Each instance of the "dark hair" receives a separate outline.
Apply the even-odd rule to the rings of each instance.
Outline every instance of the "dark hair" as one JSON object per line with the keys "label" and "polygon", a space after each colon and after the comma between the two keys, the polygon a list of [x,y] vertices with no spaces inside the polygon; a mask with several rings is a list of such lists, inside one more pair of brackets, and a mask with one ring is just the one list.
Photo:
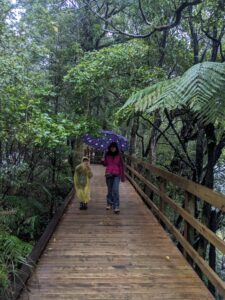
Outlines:
{"label": "dark hair", "polygon": [[83,157],[82,160],[82,162],[87,161],[89,161],[89,158],[87,157]]}
{"label": "dark hair", "polygon": [[[108,151],[107,151],[106,155],[115,156],[119,154],[119,150],[118,145],[116,142],[112,142],[108,147]],[[111,151],[111,148],[114,147],[116,148],[116,151],[114,152]]]}

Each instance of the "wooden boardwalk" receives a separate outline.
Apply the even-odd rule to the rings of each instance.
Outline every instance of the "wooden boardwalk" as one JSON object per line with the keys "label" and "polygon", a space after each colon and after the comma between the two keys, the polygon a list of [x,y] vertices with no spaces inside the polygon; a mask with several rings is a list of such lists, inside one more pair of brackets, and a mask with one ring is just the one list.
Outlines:
{"label": "wooden boardwalk", "polygon": [[163,229],[145,205],[129,182],[122,183],[120,187],[121,203],[121,215],[116,215],[111,211],[105,211],[105,201],[106,189],[104,179],[104,168],[100,166],[93,166],[94,176],[92,183],[92,200],[87,211],[80,211],[76,198],[72,201],[50,241],[38,264],[35,271],[27,286],[29,291],[24,291],[19,300],[29,299],[34,300],[66,299],[75,300],[155,300],[169,300],[207,300],[214,299],[201,281],[171,241]]}

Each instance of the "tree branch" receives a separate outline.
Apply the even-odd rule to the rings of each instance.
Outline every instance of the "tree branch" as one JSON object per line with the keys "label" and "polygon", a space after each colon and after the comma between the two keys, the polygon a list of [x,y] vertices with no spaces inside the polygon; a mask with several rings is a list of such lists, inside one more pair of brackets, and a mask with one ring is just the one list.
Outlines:
{"label": "tree branch", "polygon": [[187,158],[189,162],[192,166],[193,169],[195,169],[195,166],[192,161],[188,154],[183,142],[182,141],[174,126],[174,124],[173,124],[168,112],[166,108],[165,110],[165,114],[171,127],[177,138]]}
{"label": "tree branch", "polygon": [[220,41],[216,38],[210,35],[209,32],[208,32],[202,28],[202,30],[205,34],[207,38],[208,38],[214,42],[218,44],[220,44]]}
{"label": "tree branch", "polygon": [[142,17],[144,21],[147,25],[151,25],[151,24],[147,19],[143,10],[142,4],[141,0],[139,0],[139,9],[141,13]]}
{"label": "tree branch", "polygon": [[191,164],[185,160],[183,158],[179,153],[177,149],[173,144],[167,137],[162,130],[161,130],[156,126],[155,126],[153,122],[152,122],[148,119],[147,119],[141,115],[140,115],[142,119],[150,123],[155,129],[159,131],[164,138],[168,143],[177,155],[181,160],[182,161],[188,166],[192,169],[190,170],[195,170],[192,165],[193,164]]}
{"label": "tree branch", "polygon": [[[89,8],[93,14],[109,25],[114,29],[114,31],[110,30],[106,30],[107,32],[114,33],[119,33],[126,36],[134,38],[146,38],[151,36],[156,32],[161,32],[167,30],[169,30],[179,25],[181,21],[182,15],[183,10],[187,7],[196,5],[202,3],[202,0],[194,0],[196,1],[182,3],[175,11],[174,16],[174,21],[168,24],[156,27],[151,31],[146,34],[135,34],[124,31],[121,30],[114,25],[113,22],[103,17],[97,12],[93,10],[89,3],[85,1],[86,4]],[[150,24],[147,20],[144,14],[142,7],[140,4],[140,0],[139,1],[139,8],[141,7],[141,13],[143,18],[146,23],[147,21],[149,26]]]}
{"label": "tree branch", "polygon": [[219,143],[216,148],[215,155],[215,163],[217,162],[221,155],[223,150],[225,147],[225,133],[224,133]]}

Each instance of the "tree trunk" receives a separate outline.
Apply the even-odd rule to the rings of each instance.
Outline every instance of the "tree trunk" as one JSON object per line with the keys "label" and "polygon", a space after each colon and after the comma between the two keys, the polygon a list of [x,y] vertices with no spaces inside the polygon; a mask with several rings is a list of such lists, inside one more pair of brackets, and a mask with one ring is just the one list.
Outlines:
{"label": "tree trunk", "polygon": [[[214,186],[214,168],[215,164],[216,144],[216,140],[215,129],[213,124],[208,124],[205,128],[206,137],[207,139],[207,143],[208,161],[206,174],[203,183],[206,186],[212,190]],[[217,216],[216,211],[212,209],[211,205],[205,202],[204,202],[202,214],[202,221],[208,228],[214,232],[216,232],[217,228]],[[209,255],[209,263],[210,267],[214,270],[216,269],[216,254],[215,247],[210,244]],[[207,247],[208,242],[202,239],[200,243],[200,253],[201,251],[203,256],[205,259]],[[208,285],[209,289],[214,296],[215,294],[215,288],[209,281]]]}
{"label": "tree trunk", "polygon": [[196,174],[195,179],[193,176],[192,180],[197,182],[200,183],[201,181],[203,169],[203,165],[204,151],[204,131],[203,129],[199,129],[197,136],[196,145],[196,155],[195,160],[196,170]]}
{"label": "tree trunk", "polygon": [[157,140],[158,132],[157,128],[159,128],[162,122],[159,112],[156,112],[155,114],[155,118],[154,125],[155,125],[152,129],[151,133],[150,148],[149,162],[152,164],[156,164],[156,160],[157,160],[156,156]]}
{"label": "tree trunk", "polygon": [[191,36],[191,44],[193,49],[194,59],[194,64],[197,64],[199,61],[199,46],[197,33],[194,27],[192,19],[192,11],[193,7],[191,5],[189,8],[189,24]]}
{"label": "tree trunk", "polygon": [[212,46],[211,61],[215,62],[217,58],[218,53],[220,45],[220,41],[217,38],[217,28],[215,24],[213,27],[213,33]]}
{"label": "tree trunk", "polygon": [[136,149],[136,133],[138,129],[139,125],[138,117],[135,117],[133,120],[133,124],[131,130],[130,145],[129,154],[132,155],[135,153]]}
{"label": "tree trunk", "polygon": [[164,30],[166,31],[163,31],[162,35],[162,39],[161,39],[159,47],[160,57],[158,62],[158,66],[161,67],[163,66],[165,56],[165,52],[167,41],[167,39],[169,31],[168,30]]}
{"label": "tree trunk", "polygon": [[70,166],[72,177],[74,176],[75,163],[75,159],[74,158],[75,152],[76,138],[72,138],[67,140],[67,145],[70,146],[70,152],[68,156],[68,162]]}

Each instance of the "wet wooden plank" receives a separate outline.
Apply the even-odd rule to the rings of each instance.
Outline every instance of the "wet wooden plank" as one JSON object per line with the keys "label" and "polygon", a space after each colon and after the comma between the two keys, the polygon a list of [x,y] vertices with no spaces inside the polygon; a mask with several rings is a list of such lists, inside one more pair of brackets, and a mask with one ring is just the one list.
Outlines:
{"label": "wet wooden plank", "polygon": [[175,300],[179,299],[186,300],[209,300],[213,298],[207,289],[174,245],[158,222],[142,201],[128,181],[121,184],[121,215],[116,215],[111,211],[105,211],[105,200],[106,190],[102,166],[94,166],[94,177],[92,181],[92,200],[87,211],[80,211],[76,198],[72,201],[50,241],[40,260],[34,273],[27,286],[28,290],[21,295],[20,300],[30,299],[55,300],[61,299],[70,300],[116,300],[137,300],[162,299]]}

